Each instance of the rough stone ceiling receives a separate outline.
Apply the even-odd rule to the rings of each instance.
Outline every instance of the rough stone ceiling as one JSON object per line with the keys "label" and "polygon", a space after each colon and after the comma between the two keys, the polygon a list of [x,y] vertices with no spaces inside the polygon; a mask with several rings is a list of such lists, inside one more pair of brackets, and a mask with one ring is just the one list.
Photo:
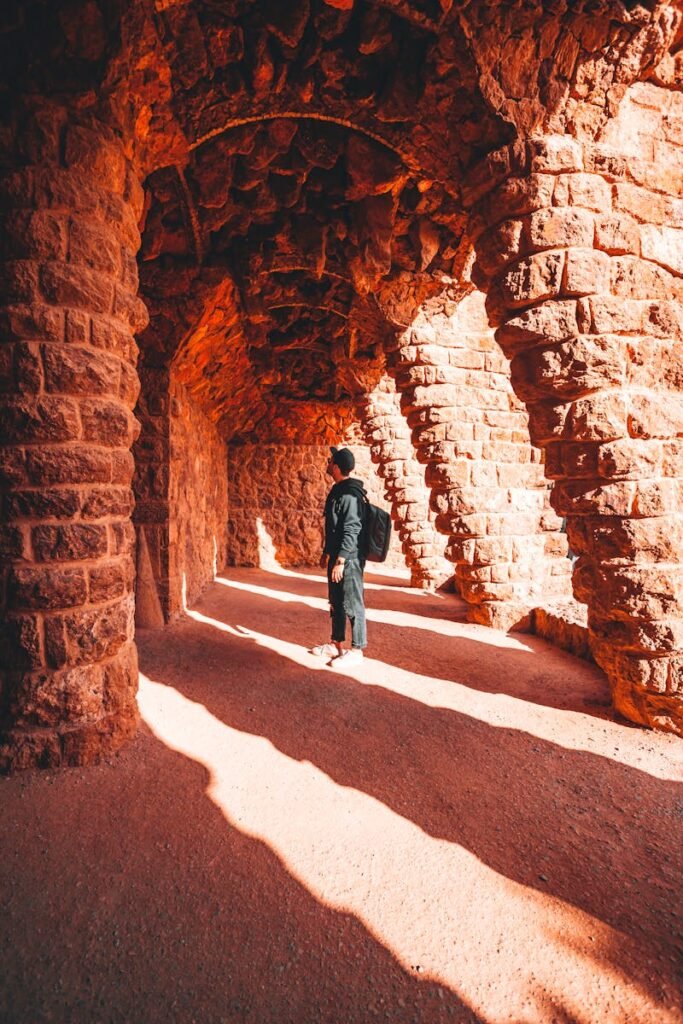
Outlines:
{"label": "rough stone ceiling", "polygon": [[[297,5],[233,2],[160,5],[160,31],[175,86],[174,109],[191,146],[183,162],[154,171],[147,180],[148,204],[141,255],[141,282],[153,319],[142,341],[148,361],[175,359],[184,381],[231,436],[271,425],[272,407],[305,403],[339,403],[347,393],[338,369],[343,360],[356,356],[379,363],[385,326],[372,295],[382,279],[404,271],[450,275],[463,225],[456,185],[464,164],[505,137],[505,126],[490,119],[477,95],[474,72],[465,44],[437,2],[402,7],[400,13],[380,4],[331,5],[307,0]],[[216,300],[222,314],[206,307]]]}

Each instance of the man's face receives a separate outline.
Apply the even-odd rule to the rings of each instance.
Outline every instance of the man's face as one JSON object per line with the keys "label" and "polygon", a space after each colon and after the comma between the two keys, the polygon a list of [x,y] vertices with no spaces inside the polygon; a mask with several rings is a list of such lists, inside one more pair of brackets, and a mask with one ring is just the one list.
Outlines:
{"label": "man's face", "polygon": [[326,473],[335,479],[335,472],[338,468],[333,460],[333,455],[328,460],[326,469]]}

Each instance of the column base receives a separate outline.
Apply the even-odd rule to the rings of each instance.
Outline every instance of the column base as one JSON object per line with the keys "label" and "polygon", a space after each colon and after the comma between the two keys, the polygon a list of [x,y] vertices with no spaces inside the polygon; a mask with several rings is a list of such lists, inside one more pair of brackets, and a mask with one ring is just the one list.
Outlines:
{"label": "column base", "polygon": [[139,718],[136,697],[138,680],[137,653],[134,644],[128,642],[114,657],[103,662],[53,673],[13,674],[6,679],[9,691],[22,706],[14,709],[12,696],[9,701],[10,722],[4,728],[0,725],[0,773],[37,768],[50,768],[91,765],[116,752],[136,734]]}
{"label": "column base", "polygon": [[530,632],[532,625],[532,609],[528,606],[515,602],[493,601],[469,606],[467,614],[467,620],[472,623],[476,623],[507,632]]}

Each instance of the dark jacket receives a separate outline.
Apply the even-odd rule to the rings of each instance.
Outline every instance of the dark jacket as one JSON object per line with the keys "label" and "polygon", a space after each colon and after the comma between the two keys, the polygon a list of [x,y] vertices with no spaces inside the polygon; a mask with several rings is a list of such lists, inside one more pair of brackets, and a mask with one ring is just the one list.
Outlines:
{"label": "dark jacket", "polygon": [[365,489],[360,479],[348,478],[333,485],[327,497],[324,510],[325,522],[325,541],[324,552],[334,559],[340,556],[345,559],[354,558],[364,561],[364,554],[362,548],[362,533],[365,511]]}

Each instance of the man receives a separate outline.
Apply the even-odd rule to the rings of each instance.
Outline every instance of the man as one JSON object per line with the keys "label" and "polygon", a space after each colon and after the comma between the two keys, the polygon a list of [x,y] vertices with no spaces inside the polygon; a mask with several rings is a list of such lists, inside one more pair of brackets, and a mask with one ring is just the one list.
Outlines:
{"label": "man", "polygon": [[[334,482],[326,500],[324,511],[325,523],[325,541],[320,566],[327,564],[328,590],[332,633],[331,642],[312,648],[312,654],[333,659],[335,667],[350,667],[362,662],[364,649],[367,645],[366,624],[363,591],[364,554],[362,550],[362,534],[366,494],[362,481],[349,477],[355,466],[354,454],[347,448],[332,447],[326,470]],[[344,649],[347,617],[351,626],[351,649]]]}

